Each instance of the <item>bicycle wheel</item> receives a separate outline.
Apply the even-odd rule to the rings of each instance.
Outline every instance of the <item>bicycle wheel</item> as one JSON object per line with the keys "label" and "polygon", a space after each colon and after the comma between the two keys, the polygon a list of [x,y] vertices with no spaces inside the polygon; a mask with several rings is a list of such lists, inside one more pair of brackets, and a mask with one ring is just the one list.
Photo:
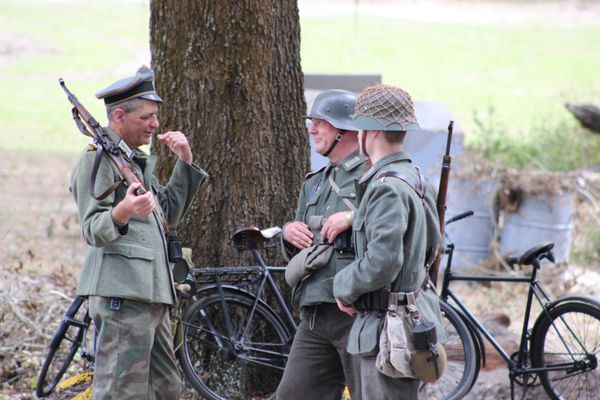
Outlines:
{"label": "bicycle wheel", "polygon": [[538,374],[545,390],[551,399],[597,399],[600,392],[600,371],[598,367],[598,355],[600,348],[600,310],[593,303],[575,302],[569,302],[557,306],[549,311],[549,317],[542,313],[534,335],[532,346],[534,367],[554,368],[554,370],[543,372]]}
{"label": "bicycle wheel", "polygon": [[36,387],[36,395],[39,397],[45,397],[52,393],[71,364],[74,356],[80,347],[85,336],[91,321],[88,312],[87,301],[81,297],[77,297],[73,302],[64,316],[51,342],[49,351],[45,359],[39,374]]}
{"label": "bicycle wheel", "polygon": [[281,378],[289,350],[290,338],[288,332],[271,309],[260,302],[252,314],[253,298],[227,290],[223,299],[217,294],[212,294],[196,302],[186,313],[183,325],[184,342],[178,354],[184,374],[193,387],[202,395],[210,400],[235,399],[259,399],[268,398],[273,395]]}
{"label": "bicycle wheel", "polygon": [[443,343],[447,356],[447,366],[441,378],[434,384],[428,385],[428,398],[432,400],[457,400],[462,398],[469,392],[477,377],[479,370],[479,360],[477,356],[475,345],[469,329],[454,309],[444,301],[440,301],[440,305],[442,313],[445,331],[445,339]]}

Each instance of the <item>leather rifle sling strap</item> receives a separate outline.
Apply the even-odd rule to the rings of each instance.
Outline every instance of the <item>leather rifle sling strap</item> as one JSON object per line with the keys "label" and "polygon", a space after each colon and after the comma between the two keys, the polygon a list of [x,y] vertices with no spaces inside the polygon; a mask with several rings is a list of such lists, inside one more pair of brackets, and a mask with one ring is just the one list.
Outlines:
{"label": "leather rifle sling strap", "polygon": [[106,189],[103,193],[98,196],[95,195],[95,188],[96,178],[101,160],[104,150],[102,146],[98,143],[96,146],[96,154],[90,176],[90,180],[89,189],[90,196],[96,200],[100,201],[104,199],[109,195],[116,190],[118,186],[125,182],[123,178],[121,180],[114,183]]}

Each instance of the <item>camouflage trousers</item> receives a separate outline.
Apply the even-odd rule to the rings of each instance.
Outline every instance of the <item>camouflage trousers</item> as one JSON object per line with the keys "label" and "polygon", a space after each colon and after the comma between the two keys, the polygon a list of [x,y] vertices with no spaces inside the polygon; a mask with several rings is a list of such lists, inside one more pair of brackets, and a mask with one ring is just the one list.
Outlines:
{"label": "camouflage trousers", "polygon": [[139,302],[125,299],[119,304],[106,297],[89,296],[89,311],[98,332],[93,388],[93,400],[123,400],[127,399],[138,400],[175,400],[180,398],[181,381],[173,350],[173,340],[170,328],[168,305]]}

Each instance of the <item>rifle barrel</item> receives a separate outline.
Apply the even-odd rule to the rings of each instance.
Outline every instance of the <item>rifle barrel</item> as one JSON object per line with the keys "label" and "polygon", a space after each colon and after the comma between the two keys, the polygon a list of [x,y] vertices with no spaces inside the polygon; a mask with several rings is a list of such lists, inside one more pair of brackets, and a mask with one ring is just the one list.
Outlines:
{"label": "rifle barrel", "polygon": [[448,127],[448,135],[447,139],[446,150],[445,155],[448,156],[450,155],[450,150],[452,137],[453,129],[453,121],[450,121]]}

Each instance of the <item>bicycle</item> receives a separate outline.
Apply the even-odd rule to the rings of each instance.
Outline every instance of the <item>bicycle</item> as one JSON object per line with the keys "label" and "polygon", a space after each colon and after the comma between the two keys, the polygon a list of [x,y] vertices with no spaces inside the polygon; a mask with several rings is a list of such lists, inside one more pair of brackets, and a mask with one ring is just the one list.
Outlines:
{"label": "bicycle", "polygon": [[[238,267],[198,268],[191,271],[200,286],[198,299],[185,313],[182,326],[184,339],[178,353],[185,377],[198,393],[211,400],[272,398],[281,379],[293,338],[297,328],[296,323],[272,275],[273,272],[283,272],[286,266],[268,266],[258,250],[276,246],[273,238],[282,231],[278,227],[261,231],[256,228],[242,228],[233,234],[233,245],[240,251],[250,251],[257,262],[258,266]],[[265,287],[270,288],[279,312],[273,309],[264,298]]]}
{"label": "bicycle", "polygon": [[[430,398],[452,400],[461,399],[470,391],[476,380],[481,366],[485,366],[486,356],[483,337],[489,342],[507,364],[509,372],[511,399],[515,397],[515,385],[522,386],[522,398],[530,387],[539,386],[538,377],[545,391],[551,399],[576,399],[597,398],[600,388],[600,372],[597,359],[600,348],[600,304],[588,297],[572,296],[552,300],[537,278],[537,272],[541,267],[541,260],[554,261],[552,253],[553,243],[536,246],[526,251],[519,257],[507,258],[506,263],[510,266],[518,265],[532,267],[530,274],[525,276],[481,275],[469,275],[452,272],[453,243],[447,242],[445,252],[447,256],[445,271],[440,292],[441,306],[445,321],[447,338],[445,345],[448,357],[448,366],[440,381],[430,387]],[[498,343],[449,286],[453,281],[474,282],[497,282],[524,283],[529,286],[518,351],[511,355]],[[529,324],[534,296],[542,310],[530,329]],[[472,210],[448,219],[447,224],[472,215]]]}
{"label": "bicycle", "polygon": [[[253,267],[228,267],[187,269],[187,263],[177,263],[173,271],[179,303],[171,310],[171,321],[174,339],[174,348],[185,377],[194,388],[208,399],[235,398],[256,398],[260,392],[271,395],[279,382],[296,327],[294,319],[271,275],[270,271],[284,271],[285,267],[266,266],[258,250],[276,246],[274,239],[282,230],[277,227],[261,230],[251,227],[237,230],[233,236],[233,244],[240,251],[249,250],[260,265]],[[70,367],[77,353],[84,362],[85,369],[94,370],[95,332],[88,311],[88,303],[84,297],[76,297],[63,317],[49,347],[49,351],[42,365],[36,387],[36,397],[46,397],[55,390]],[[279,316],[261,297],[265,283],[271,288],[285,319],[281,320]],[[226,366],[210,364],[222,359],[225,354],[230,359],[231,366],[237,365],[235,359],[249,365],[240,365],[236,377],[231,376],[232,367],[228,371],[218,370]],[[260,376],[263,367],[274,368],[279,373],[269,374],[264,380],[243,378]],[[219,349],[211,348],[201,351],[207,337],[220,345]],[[198,370],[201,363],[211,366],[208,370]],[[256,290],[252,293],[245,289],[255,284]],[[240,387],[243,383],[248,384],[254,380],[254,386]],[[218,397],[220,391],[231,397]],[[221,382],[227,389],[220,386],[215,382]]]}

